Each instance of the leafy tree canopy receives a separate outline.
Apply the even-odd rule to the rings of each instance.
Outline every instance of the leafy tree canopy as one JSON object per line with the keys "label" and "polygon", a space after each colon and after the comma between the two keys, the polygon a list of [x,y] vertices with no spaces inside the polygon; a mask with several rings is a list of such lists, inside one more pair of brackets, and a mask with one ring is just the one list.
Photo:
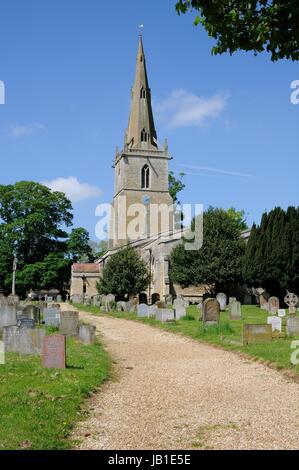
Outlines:
{"label": "leafy tree canopy", "polygon": [[71,256],[72,262],[76,263],[79,262],[94,262],[94,257],[90,243],[89,234],[87,230],[81,227],[72,229],[67,242],[67,248],[68,252]]}
{"label": "leafy tree canopy", "polygon": [[233,53],[238,50],[252,51],[256,54],[265,51],[271,54],[272,62],[283,58],[295,60],[299,60],[299,4],[298,0],[199,0],[179,0],[176,4],[176,9],[179,14],[192,10],[197,10],[198,14],[195,19],[195,25],[203,25],[210,37],[216,39],[216,44],[211,51],[215,54],[220,54],[226,52]]}
{"label": "leafy tree canopy", "polygon": [[149,281],[149,274],[147,266],[138,253],[131,247],[126,247],[113,255],[109,258],[104,268],[102,277],[98,283],[98,290],[100,294],[107,294],[111,293],[123,299],[127,295],[129,296],[136,295],[144,291],[148,287]]}
{"label": "leafy tree canopy", "polygon": [[183,180],[184,174],[183,172],[180,173],[178,178],[175,177],[173,172],[171,170],[169,173],[169,192],[174,202],[174,204],[177,203],[179,204],[178,198],[178,194],[185,188],[185,185],[182,180]]}
{"label": "leafy tree canopy", "polygon": [[216,290],[223,289],[227,283],[233,283],[237,284],[241,282],[242,278],[241,274],[242,258],[245,248],[245,244],[241,237],[241,232],[243,229],[243,218],[236,217],[237,212],[233,212],[234,218],[232,215],[232,208],[228,211],[211,207],[204,213],[203,220],[203,245],[201,249],[191,251],[185,250],[184,244],[179,245],[172,251],[170,261],[171,277],[173,282],[177,283],[185,287],[191,285],[199,285],[201,284],[214,285]]}

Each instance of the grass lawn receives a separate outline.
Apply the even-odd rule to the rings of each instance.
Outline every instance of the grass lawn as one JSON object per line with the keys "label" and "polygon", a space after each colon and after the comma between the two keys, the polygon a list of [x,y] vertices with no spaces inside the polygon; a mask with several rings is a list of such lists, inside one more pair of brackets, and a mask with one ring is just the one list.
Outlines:
{"label": "grass lawn", "polygon": [[72,448],[72,443],[68,436],[75,422],[84,416],[85,412],[82,406],[83,399],[98,387],[103,381],[109,377],[110,361],[106,353],[99,343],[89,346],[84,345],[73,339],[67,339],[67,366],[66,370],[45,369],[41,368],[41,357],[26,356],[10,353],[6,353],[6,364],[0,366],[0,450],[37,449],[41,450],[68,449]]}
{"label": "grass lawn", "polygon": [[[135,313],[119,312],[112,312],[107,315],[115,317],[138,321],[158,327],[166,330],[172,332],[186,335],[198,340],[221,346],[226,349],[242,352],[254,357],[262,359],[276,364],[277,368],[282,369],[289,369],[295,372],[299,375],[299,365],[295,366],[291,364],[290,358],[293,351],[290,346],[293,340],[299,338],[283,338],[275,339],[270,343],[252,344],[243,346],[242,341],[242,323],[266,323],[268,314],[267,312],[255,306],[242,306],[242,311],[243,321],[230,321],[228,312],[221,313],[219,326],[204,327],[202,323],[198,321],[201,314],[197,306],[189,306],[187,310],[187,317],[176,322],[166,323],[159,322],[154,319],[138,318]],[[81,305],[76,305],[77,308],[95,314],[99,314],[99,307],[89,307]],[[283,318],[283,332],[285,332],[286,318]]]}

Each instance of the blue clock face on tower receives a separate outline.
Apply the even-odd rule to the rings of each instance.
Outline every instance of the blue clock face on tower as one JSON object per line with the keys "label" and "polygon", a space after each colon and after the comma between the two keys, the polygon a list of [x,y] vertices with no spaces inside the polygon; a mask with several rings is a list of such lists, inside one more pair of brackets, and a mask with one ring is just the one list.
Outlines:
{"label": "blue clock face on tower", "polygon": [[144,205],[149,205],[150,203],[150,197],[149,195],[145,195],[142,197],[142,201]]}

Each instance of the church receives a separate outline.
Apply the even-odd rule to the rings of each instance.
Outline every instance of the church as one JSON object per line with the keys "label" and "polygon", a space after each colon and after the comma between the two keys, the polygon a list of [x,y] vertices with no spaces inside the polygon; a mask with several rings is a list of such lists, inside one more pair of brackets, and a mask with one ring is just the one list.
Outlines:
{"label": "church", "polygon": [[[170,296],[174,297],[180,295],[186,300],[192,302],[199,302],[208,290],[208,286],[192,286],[184,288],[176,284],[171,284],[169,274],[169,259],[173,248],[182,242],[183,228],[176,228],[176,218],[175,207],[169,191],[169,161],[173,158],[169,155],[167,141],[162,148],[158,143],[151,101],[151,91],[149,85],[142,36],[140,35],[137,55],[135,79],[131,94],[131,106],[128,126],[125,133],[124,144],[121,152],[117,149],[113,165],[114,173],[114,196],[111,208],[108,243],[108,251],[94,263],[82,264],[76,264],[72,265],[71,290],[71,296],[87,296],[92,297],[98,293],[96,285],[101,275],[106,262],[114,254],[128,244],[138,251],[148,266],[150,275],[150,281],[147,292],[141,293],[140,297],[143,302],[153,303],[158,300],[166,300]],[[241,233],[246,242],[250,234],[250,229]]]}
{"label": "church", "polygon": [[170,295],[184,294],[190,301],[197,301],[202,295],[202,288],[182,289],[178,286],[172,286],[169,277],[169,256],[174,247],[181,242],[182,230],[175,230],[174,223],[175,218],[173,201],[169,193],[169,185],[168,181],[170,156],[168,150],[167,141],[162,148],[158,143],[152,108],[151,97],[142,38],[140,34],[136,64],[135,79],[131,94],[131,107],[128,126],[125,135],[124,144],[121,152],[117,149],[113,166],[114,170],[114,195],[110,217],[108,251],[98,260],[92,264],[76,264],[72,265],[71,295],[85,295],[92,296],[97,294],[96,284],[108,259],[121,248],[129,244],[137,250],[148,265],[150,274],[150,284],[147,291],[143,295],[149,303],[159,300],[164,300]]}

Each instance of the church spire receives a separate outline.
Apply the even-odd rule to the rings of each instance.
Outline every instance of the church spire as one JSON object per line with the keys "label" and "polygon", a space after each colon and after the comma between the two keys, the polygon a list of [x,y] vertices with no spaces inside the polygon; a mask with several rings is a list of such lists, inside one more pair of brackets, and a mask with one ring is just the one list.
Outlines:
{"label": "church spire", "polygon": [[129,149],[157,149],[157,136],[154,123],[151,102],[151,93],[148,82],[145,56],[143,46],[142,37],[140,34],[136,66],[135,81],[132,90],[131,109],[128,128],[127,129],[125,143]]}

